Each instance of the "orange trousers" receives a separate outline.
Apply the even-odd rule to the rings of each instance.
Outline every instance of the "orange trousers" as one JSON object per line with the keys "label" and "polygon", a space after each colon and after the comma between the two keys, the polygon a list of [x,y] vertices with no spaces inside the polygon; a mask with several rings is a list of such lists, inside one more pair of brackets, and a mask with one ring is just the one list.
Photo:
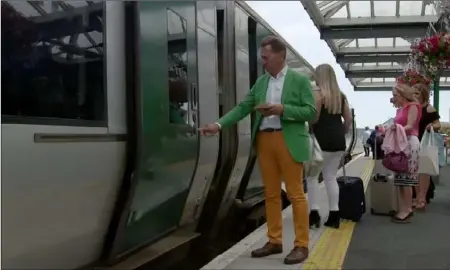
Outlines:
{"label": "orange trousers", "polygon": [[287,195],[292,205],[295,236],[294,246],[308,248],[309,240],[309,219],[308,204],[303,187],[303,164],[294,161],[284,141],[283,135],[281,131],[279,132],[258,132],[256,139],[256,148],[265,191],[265,200],[269,242],[276,244],[282,244],[282,224],[281,187],[282,177],[284,178]]}

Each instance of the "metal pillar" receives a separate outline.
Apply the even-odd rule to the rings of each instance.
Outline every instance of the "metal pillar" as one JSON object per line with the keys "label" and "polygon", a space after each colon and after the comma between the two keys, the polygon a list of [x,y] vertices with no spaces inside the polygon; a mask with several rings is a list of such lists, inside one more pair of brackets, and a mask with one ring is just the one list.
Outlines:
{"label": "metal pillar", "polygon": [[433,105],[438,113],[439,113],[439,90],[440,78],[438,77],[436,77],[433,84]]}

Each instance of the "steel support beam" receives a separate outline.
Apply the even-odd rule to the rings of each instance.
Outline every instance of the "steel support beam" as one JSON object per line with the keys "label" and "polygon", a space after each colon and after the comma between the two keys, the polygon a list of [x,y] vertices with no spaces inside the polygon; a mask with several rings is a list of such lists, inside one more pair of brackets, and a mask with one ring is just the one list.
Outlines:
{"label": "steel support beam", "polygon": [[389,71],[390,72],[399,72],[403,71],[404,67],[400,65],[393,65],[395,66],[388,65],[382,64],[384,65],[377,65],[379,66],[374,65],[368,66],[352,66],[347,69],[348,71],[357,72],[378,72],[380,71],[385,72]]}
{"label": "steel support beam", "polygon": [[396,17],[398,16],[384,17],[367,17],[353,18],[347,19],[349,18],[332,18],[325,21],[325,27],[339,26],[340,27],[360,25],[399,25],[412,24],[419,23],[428,25],[429,22],[433,23],[437,21],[438,17],[435,15],[426,15],[422,16],[402,16]]}
{"label": "steel support beam", "polygon": [[401,46],[397,47],[358,47],[360,48],[352,47],[345,47],[340,49],[337,53],[337,54],[344,55],[342,54],[349,55],[353,55],[374,54],[409,54],[411,50],[409,46]]}
{"label": "steel support beam", "polygon": [[407,61],[408,56],[407,54],[389,55],[355,55],[337,54],[336,59],[336,60],[339,64],[350,63],[366,63],[387,62],[394,62],[403,63]]}
{"label": "steel support beam", "polygon": [[304,8],[308,13],[311,18],[316,25],[320,25],[319,26],[324,24],[324,19],[320,10],[316,3],[316,1],[306,0],[300,0]]}
{"label": "steel support beam", "polygon": [[347,1],[338,1],[334,3],[323,9],[320,9],[321,14],[322,14],[324,19],[327,20],[329,19],[335,14],[349,2],[349,0],[345,0]]}
{"label": "steel support beam", "polygon": [[[354,91],[364,91],[369,92],[386,91],[392,91],[393,87],[394,86],[355,86],[354,89]],[[450,85],[446,85],[448,86],[440,86],[440,91],[450,91]]]}
{"label": "steel support beam", "polygon": [[414,38],[424,36],[428,27],[428,23],[411,23],[407,24],[394,24],[378,25],[374,24],[358,25],[350,25],[328,26],[320,26],[321,39],[341,39],[364,38],[376,38],[399,37],[410,37]]}
{"label": "steel support beam", "polygon": [[349,45],[350,43],[354,41],[354,39],[342,39],[335,42],[335,43],[338,48],[345,47]]}
{"label": "steel support beam", "polygon": [[[345,71],[345,74],[347,78],[395,78],[399,76],[403,73],[403,70],[393,71],[384,71],[380,70],[378,71],[369,70],[365,71]],[[445,77],[450,77],[450,72],[446,70],[442,76]]]}

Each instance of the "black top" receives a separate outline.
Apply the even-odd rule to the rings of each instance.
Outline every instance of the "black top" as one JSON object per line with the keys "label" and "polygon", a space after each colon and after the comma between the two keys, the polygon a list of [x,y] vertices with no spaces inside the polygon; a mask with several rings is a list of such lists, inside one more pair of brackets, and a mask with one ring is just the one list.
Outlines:
{"label": "black top", "polygon": [[422,107],[422,113],[421,118],[419,124],[419,140],[421,140],[424,133],[427,125],[435,121],[436,120],[440,119],[440,117],[437,111],[432,112],[428,112],[427,109],[429,105]]}
{"label": "black top", "polygon": [[323,104],[321,110],[319,118],[317,122],[313,125],[312,129],[315,136],[322,150],[326,152],[332,152],[345,151],[346,149],[345,128],[342,120],[343,112],[345,104],[345,96],[341,94],[342,100],[342,109],[341,114],[330,114]]}

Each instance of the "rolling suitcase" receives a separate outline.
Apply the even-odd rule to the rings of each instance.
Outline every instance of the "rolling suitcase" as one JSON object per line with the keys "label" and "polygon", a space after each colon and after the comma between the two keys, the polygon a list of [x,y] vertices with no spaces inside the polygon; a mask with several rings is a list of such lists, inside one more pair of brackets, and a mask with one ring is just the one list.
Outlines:
{"label": "rolling suitcase", "polygon": [[[398,200],[397,191],[394,185],[393,178],[386,174],[375,173],[372,177],[369,188],[370,204],[370,210],[371,214],[376,215],[391,215],[395,214],[398,210]],[[381,164],[381,160],[379,163]]]}
{"label": "rolling suitcase", "polygon": [[339,187],[339,209],[341,218],[357,222],[361,219],[362,215],[366,212],[366,206],[364,189],[364,185],[362,180],[360,177],[346,176],[345,166],[346,165],[342,166],[343,172],[343,176],[338,177],[337,180]]}
{"label": "rolling suitcase", "polygon": [[375,164],[372,176],[370,180],[369,187],[369,192],[370,210],[371,214],[378,215],[391,215],[395,214],[398,210],[398,200],[397,191],[394,184],[394,178],[390,176],[394,174],[382,165],[382,158],[385,156],[381,149],[382,140],[376,140],[375,151],[374,155],[375,159]]}

